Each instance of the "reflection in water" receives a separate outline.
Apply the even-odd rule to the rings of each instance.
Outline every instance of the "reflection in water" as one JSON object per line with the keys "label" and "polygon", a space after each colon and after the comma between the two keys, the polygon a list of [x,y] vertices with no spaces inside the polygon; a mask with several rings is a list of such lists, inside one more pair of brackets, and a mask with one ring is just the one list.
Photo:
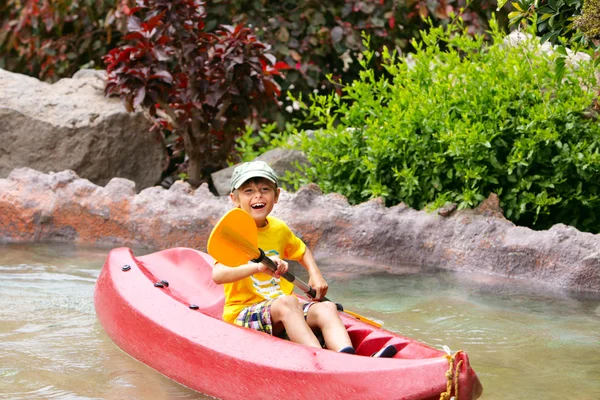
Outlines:
{"label": "reflection in water", "polygon": [[[466,350],[484,386],[484,399],[600,399],[600,295],[571,295],[540,290],[518,281],[507,281],[487,276],[461,275],[444,272],[394,275],[347,275],[340,265],[320,263],[330,285],[329,297],[345,305],[348,309],[385,322],[386,328],[420,340],[441,349],[444,344],[454,350]],[[62,244],[0,245],[0,399],[205,399],[209,398],[178,385],[121,352],[108,338],[96,320],[92,300],[93,286],[109,248],[85,248]],[[134,250],[135,254],[142,255],[149,250]],[[303,280],[302,271],[296,271]]]}

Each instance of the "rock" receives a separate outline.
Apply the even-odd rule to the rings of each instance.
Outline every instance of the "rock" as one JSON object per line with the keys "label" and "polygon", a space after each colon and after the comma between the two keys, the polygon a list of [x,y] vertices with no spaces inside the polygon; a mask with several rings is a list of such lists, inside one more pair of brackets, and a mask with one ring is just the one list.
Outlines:
{"label": "rock", "polygon": [[15,167],[27,167],[45,172],[70,170],[98,185],[105,185],[114,177],[126,178],[135,182],[138,190],[154,185],[160,180],[163,166],[166,161],[166,153],[159,133],[149,131],[151,125],[141,113],[128,113],[117,98],[107,98],[103,96],[104,82],[104,71],[82,70],[69,79],[62,79],[52,85],[27,76],[13,73],[0,69],[0,160],[0,178],[6,178]]}
{"label": "rock", "polygon": [[447,217],[451,215],[457,208],[457,204],[455,203],[452,203],[445,205],[437,210],[438,214],[443,217]]}
{"label": "rock", "polygon": [[[305,165],[309,163],[305,155],[301,151],[278,148],[264,153],[256,158],[256,160],[264,161],[272,167],[278,175],[280,177],[285,176],[287,170],[291,172],[297,171],[296,164]],[[237,164],[233,166],[216,172],[211,175],[214,184],[220,196],[225,196],[230,194],[230,188],[231,176],[235,167],[240,164]]]}
{"label": "rock", "polygon": [[500,206],[500,202],[498,197],[495,193],[491,193],[475,210],[475,213],[486,216],[492,216],[498,218],[504,218],[503,210]]}
{"label": "rock", "polygon": [[[284,219],[320,259],[331,258],[348,260],[351,265],[361,265],[363,273],[416,271],[438,268],[464,272],[474,271],[515,279],[521,279],[555,288],[600,292],[600,235],[581,232],[571,227],[559,224],[546,231],[536,231],[515,225],[501,216],[496,195],[491,196],[479,210],[455,211],[451,216],[442,218],[438,214],[414,210],[402,203],[387,209],[379,198],[352,207],[340,194],[323,195],[317,185],[311,184],[294,193],[282,191],[279,203],[274,207],[273,215]],[[25,242],[42,240],[69,241],[80,243],[106,243],[121,246],[146,246],[151,248],[190,247],[206,251],[206,242],[215,224],[232,205],[227,197],[211,195],[206,184],[194,190],[185,182],[177,182],[168,191],[159,186],[148,188],[136,195],[133,183],[117,177],[103,188],[80,178],[72,171],[46,174],[26,168],[13,170],[7,179],[0,179],[0,240]]]}

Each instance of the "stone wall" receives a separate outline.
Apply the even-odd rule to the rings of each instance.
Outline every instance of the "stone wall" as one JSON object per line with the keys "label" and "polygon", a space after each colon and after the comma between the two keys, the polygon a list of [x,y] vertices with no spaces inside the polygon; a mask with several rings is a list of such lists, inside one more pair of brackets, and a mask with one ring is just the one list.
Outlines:
{"label": "stone wall", "polygon": [[[387,209],[378,199],[351,207],[343,196],[336,194],[323,195],[316,185],[309,185],[294,193],[283,192],[272,214],[285,220],[290,226],[313,250],[318,258],[335,257],[356,265],[363,265],[367,272],[404,270],[407,265],[413,269],[442,268],[467,273],[471,271],[531,281],[551,287],[600,292],[600,236],[581,232],[573,228],[560,224],[547,231],[537,231],[517,226],[503,218],[496,197],[492,196],[476,210],[465,211],[441,210],[431,213],[412,209],[402,204]],[[15,169],[6,179],[0,179],[0,240],[24,242],[46,240],[110,244],[117,246],[145,246],[153,248],[190,247],[205,251],[208,237],[214,225],[231,206],[229,199],[212,195],[205,185],[193,191],[187,183],[178,181],[168,190],[158,187],[147,188],[136,195],[135,183],[121,178],[113,178],[104,188],[80,178],[72,171],[46,174],[26,168]]]}

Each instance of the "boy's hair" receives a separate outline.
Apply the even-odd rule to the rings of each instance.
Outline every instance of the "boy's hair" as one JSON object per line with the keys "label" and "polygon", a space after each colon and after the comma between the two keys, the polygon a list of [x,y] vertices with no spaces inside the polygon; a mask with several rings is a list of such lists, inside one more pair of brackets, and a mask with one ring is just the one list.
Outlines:
{"label": "boy's hair", "polygon": [[274,170],[266,163],[262,161],[252,161],[240,165],[235,168],[232,174],[231,183],[231,190],[232,194],[236,189],[238,189],[249,180],[253,178],[265,178],[274,184],[276,189],[278,185],[278,177]]}

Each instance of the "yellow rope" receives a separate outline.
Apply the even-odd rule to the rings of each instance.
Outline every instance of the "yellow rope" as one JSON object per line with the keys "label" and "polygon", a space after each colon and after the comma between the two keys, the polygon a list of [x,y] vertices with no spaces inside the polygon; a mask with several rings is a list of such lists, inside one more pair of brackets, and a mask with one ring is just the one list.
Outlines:
{"label": "yellow rope", "polygon": [[453,355],[448,354],[445,356],[449,363],[449,367],[445,374],[447,380],[446,391],[440,394],[440,400],[452,400],[452,387],[454,382],[454,392],[455,396],[454,399],[458,400],[459,382],[459,377],[460,367],[462,364],[463,360],[459,361],[454,369],[455,357],[463,351],[459,350]]}
{"label": "yellow rope", "polygon": [[456,367],[455,380],[455,398],[458,400],[459,398],[459,381],[458,377],[459,377],[460,368],[463,362],[463,360],[460,360]]}

